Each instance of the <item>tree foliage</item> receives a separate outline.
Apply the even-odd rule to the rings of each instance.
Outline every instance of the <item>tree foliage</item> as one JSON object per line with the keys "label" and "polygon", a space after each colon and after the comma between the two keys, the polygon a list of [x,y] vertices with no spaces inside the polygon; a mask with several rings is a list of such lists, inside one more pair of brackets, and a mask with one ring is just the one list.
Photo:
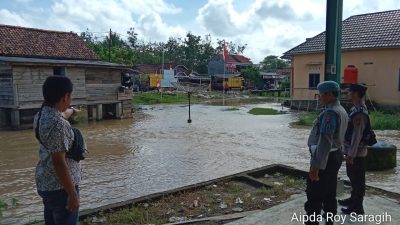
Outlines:
{"label": "tree foliage", "polygon": [[262,89],[264,85],[264,82],[260,75],[260,68],[255,66],[251,66],[241,71],[243,78],[247,79],[248,80],[254,85],[251,85],[255,88]]}
{"label": "tree foliage", "polygon": [[285,60],[281,59],[277,56],[273,55],[268,55],[270,56],[265,57],[263,61],[261,61],[262,70],[263,70],[267,72],[274,72],[278,69],[280,69],[285,68],[289,66],[289,62]]}
{"label": "tree foliage", "polygon": [[161,64],[164,54],[164,64],[179,64],[184,65],[190,69],[200,73],[207,73],[207,66],[209,61],[215,54],[222,53],[223,44],[227,42],[229,54],[242,54],[247,45],[241,45],[230,42],[229,43],[224,40],[218,40],[217,47],[213,47],[210,36],[203,37],[195,35],[189,32],[184,38],[179,38],[171,37],[165,42],[152,42],[144,41],[139,39],[134,27],[127,30],[126,39],[122,38],[118,33],[112,33],[101,40],[87,29],[86,32],[81,33],[81,37],[88,45],[92,49],[98,54],[101,60],[128,65],[139,64]]}

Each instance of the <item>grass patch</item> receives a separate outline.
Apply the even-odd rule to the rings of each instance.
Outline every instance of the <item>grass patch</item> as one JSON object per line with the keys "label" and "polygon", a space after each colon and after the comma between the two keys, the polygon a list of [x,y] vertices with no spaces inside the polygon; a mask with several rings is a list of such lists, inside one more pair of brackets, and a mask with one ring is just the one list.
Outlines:
{"label": "grass patch", "polygon": [[[395,113],[393,114],[381,112],[377,111],[378,112],[371,112],[370,115],[371,124],[373,129],[376,130],[400,130],[400,113]],[[314,121],[317,117],[318,116],[316,113],[310,112],[308,113],[302,113],[299,115],[297,120],[291,123],[291,125],[306,126],[312,126]]]}
{"label": "grass patch", "polygon": [[224,109],[223,111],[237,111],[241,109],[235,107],[231,107],[231,108]]}
{"label": "grass patch", "polygon": [[256,93],[252,93],[248,90],[245,90],[241,92],[242,94],[250,97],[263,97],[277,99],[288,99],[290,96],[289,92],[282,92],[280,96],[279,97],[278,93],[268,92]]}
{"label": "grass patch", "polygon": [[317,113],[314,113],[311,112],[307,113],[301,113],[296,121],[292,122],[291,125],[304,126],[312,126],[314,121],[317,117],[318,116]]}
{"label": "grass patch", "polygon": [[[135,93],[134,97],[133,98],[133,104],[140,105],[145,105],[164,104],[177,104],[188,103],[188,98],[187,94],[180,93],[176,94],[164,94],[153,92],[144,92],[140,93]],[[191,101],[192,103],[196,103],[201,101],[201,98],[197,97],[196,97],[192,95],[191,97]]]}
{"label": "grass patch", "polygon": [[281,112],[277,110],[269,108],[255,108],[251,109],[248,113],[254,115],[275,115],[284,114],[284,112]]}
{"label": "grass patch", "polygon": [[370,114],[371,124],[373,129],[380,130],[400,130],[400,113],[396,113],[392,114],[380,112],[371,112]]}

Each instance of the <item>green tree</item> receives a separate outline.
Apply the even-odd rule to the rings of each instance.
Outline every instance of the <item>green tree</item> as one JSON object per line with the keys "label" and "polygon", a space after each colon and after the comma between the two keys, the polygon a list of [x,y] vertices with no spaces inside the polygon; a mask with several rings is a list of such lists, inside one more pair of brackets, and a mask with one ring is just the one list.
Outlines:
{"label": "green tree", "polygon": [[135,29],[136,28],[132,27],[131,27],[128,32],[127,30],[128,38],[128,42],[130,47],[134,49],[136,48],[138,40],[138,35],[135,31]]}
{"label": "green tree", "polygon": [[[181,64],[199,73],[207,73],[207,67],[208,63],[215,54],[222,52],[223,44],[226,40],[218,40],[218,48],[213,48],[211,41],[211,37],[200,37],[189,32],[184,39],[171,37],[165,42],[148,42],[139,39],[134,27],[132,27],[127,31],[128,39],[123,39],[118,33],[113,33],[109,34],[105,37],[98,37],[94,35],[88,29],[80,35],[81,37],[96,54],[104,61],[108,61],[110,56],[110,62],[130,65],[137,64],[161,64],[164,51],[164,63]],[[247,45],[239,45],[229,42],[228,45],[228,51],[232,54],[242,53]]]}
{"label": "green tree", "polygon": [[240,44],[235,43],[231,41],[229,41],[229,42],[224,39],[217,39],[217,44],[216,51],[217,53],[221,53],[223,51],[223,47],[225,43],[227,46],[227,50],[229,54],[243,54],[243,53],[247,46],[247,44],[242,45]]}
{"label": "green tree", "polygon": [[268,55],[270,56],[265,57],[263,61],[260,63],[262,67],[263,70],[267,72],[274,72],[278,69],[280,69],[288,67],[289,65],[288,61],[281,59],[277,56],[273,55]]}
{"label": "green tree", "polygon": [[260,75],[260,69],[259,67],[251,66],[253,67],[249,67],[241,71],[242,76],[253,84],[253,87],[258,89],[262,89],[264,85],[264,82]]}

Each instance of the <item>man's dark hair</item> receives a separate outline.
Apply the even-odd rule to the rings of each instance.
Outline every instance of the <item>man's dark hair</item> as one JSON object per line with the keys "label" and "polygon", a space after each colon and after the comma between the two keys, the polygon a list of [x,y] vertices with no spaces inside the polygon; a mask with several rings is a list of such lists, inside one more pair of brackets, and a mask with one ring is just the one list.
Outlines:
{"label": "man's dark hair", "polygon": [[73,90],[73,85],[71,81],[68,77],[60,76],[49,76],[44,82],[42,90],[44,99],[46,104],[53,106],[54,105],[61,100],[61,98],[65,96],[65,94],[71,94]]}

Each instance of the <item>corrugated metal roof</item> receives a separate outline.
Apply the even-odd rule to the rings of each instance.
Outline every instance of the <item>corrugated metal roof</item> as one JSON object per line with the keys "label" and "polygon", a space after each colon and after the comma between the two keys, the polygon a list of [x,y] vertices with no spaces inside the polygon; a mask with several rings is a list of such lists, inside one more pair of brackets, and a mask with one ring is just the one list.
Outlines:
{"label": "corrugated metal roof", "polygon": [[[342,38],[342,50],[348,50],[372,48],[400,48],[400,10],[392,10],[394,11],[389,11],[366,14],[352,16],[343,21]],[[293,55],[310,53],[323,52],[325,51],[325,31],[313,37],[308,39],[303,43],[284,53],[283,57],[287,58]]]}

